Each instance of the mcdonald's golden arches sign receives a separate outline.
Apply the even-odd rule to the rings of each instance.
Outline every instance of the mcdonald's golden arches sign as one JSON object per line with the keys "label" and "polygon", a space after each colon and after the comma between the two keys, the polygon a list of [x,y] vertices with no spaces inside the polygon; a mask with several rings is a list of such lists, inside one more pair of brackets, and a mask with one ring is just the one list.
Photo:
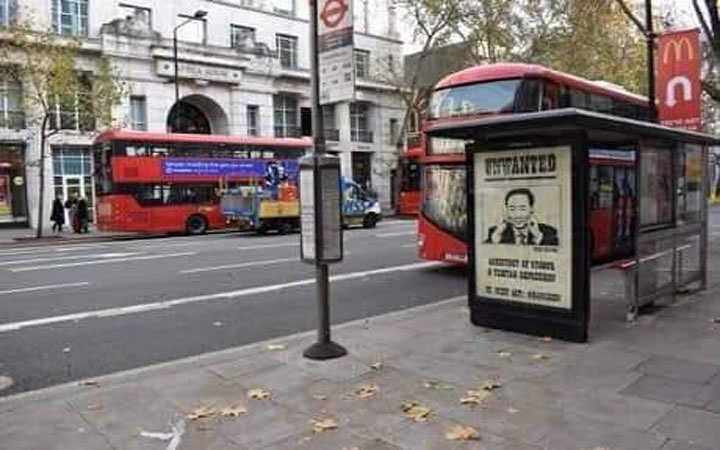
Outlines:
{"label": "mcdonald's golden arches sign", "polygon": [[656,95],[658,115],[661,123],[665,125],[699,131],[701,127],[700,45],[699,40],[699,29],[689,29],[691,30],[673,31],[658,34],[655,57],[656,61]]}

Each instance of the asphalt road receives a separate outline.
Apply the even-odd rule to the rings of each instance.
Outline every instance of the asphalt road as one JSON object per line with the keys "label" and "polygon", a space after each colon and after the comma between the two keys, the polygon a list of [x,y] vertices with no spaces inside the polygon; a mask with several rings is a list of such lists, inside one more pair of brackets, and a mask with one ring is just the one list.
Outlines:
{"label": "asphalt road", "polygon": [[[199,236],[0,250],[0,376],[11,377],[14,385],[0,392],[1,396],[250,343],[315,328],[317,316],[314,285],[315,267],[299,262],[299,235],[267,236],[239,233]],[[417,259],[413,221],[387,220],[372,230],[356,229],[345,231],[345,260],[331,267],[332,322],[339,323],[432,302],[467,293],[463,270]]]}
{"label": "asphalt road", "polygon": [[[0,377],[12,377],[13,384],[0,392],[2,396],[70,381],[153,364],[314,329],[317,317],[313,267],[299,261],[299,235],[265,236],[239,233],[99,243],[73,244],[0,250]],[[356,229],[345,232],[345,260],[331,267],[332,322],[340,323],[467,294],[464,270],[417,259],[414,221],[387,220],[372,230]],[[593,302],[592,318],[596,328],[601,330],[608,316],[617,322],[624,320],[624,292],[621,277],[614,271],[593,272],[592,291],[604,295],[611,291],[616,301],[608,308]],[[713,253],[720,238],[720,207],[714,207],[710,219],[710,248]]]}

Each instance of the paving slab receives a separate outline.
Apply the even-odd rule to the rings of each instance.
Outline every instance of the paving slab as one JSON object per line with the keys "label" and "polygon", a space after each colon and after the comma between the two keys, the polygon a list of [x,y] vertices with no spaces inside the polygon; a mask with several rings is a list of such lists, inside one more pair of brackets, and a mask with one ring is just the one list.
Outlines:
{"label": "paving slab", "polygon": [[707,446],[714,449],[718,448],[718,443],[720,443],[720,414],[713,413],[681,406],[677,406],[660,420],[652,429],[657,432],[664,435],[673,440],[693,442],[694,444],[702,446]]}

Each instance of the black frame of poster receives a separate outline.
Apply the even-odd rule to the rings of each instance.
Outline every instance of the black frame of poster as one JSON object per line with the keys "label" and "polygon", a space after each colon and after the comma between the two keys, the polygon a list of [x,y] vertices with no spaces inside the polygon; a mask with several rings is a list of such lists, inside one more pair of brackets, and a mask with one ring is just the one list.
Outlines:
{"label": "black frame of poster", "polygon": [[[512,137],[478,141],[466,155],[467,168],[466,185],[468,211],[468,257],[469,265],[468,288],[468,299],[471,315],[471,322],[475,325],[556,338],[576,342],[586,342],[588,337],[588,326],[590,318],[590,258],[588,240],[589,232],[587,223],[588,211],[589,166],[588,161],[588,137],[584,131],[563,132],[562,137],[548,137],[518,133]],[[478,294],[476,285],[475,228],[475,178],[475,153],[482,152],[528,149],[559,146],[569,146],[571,154],[571,221],[572,225],[571,236],[572,247],[571,258],[571,309],[567,309],[485,297]]]}

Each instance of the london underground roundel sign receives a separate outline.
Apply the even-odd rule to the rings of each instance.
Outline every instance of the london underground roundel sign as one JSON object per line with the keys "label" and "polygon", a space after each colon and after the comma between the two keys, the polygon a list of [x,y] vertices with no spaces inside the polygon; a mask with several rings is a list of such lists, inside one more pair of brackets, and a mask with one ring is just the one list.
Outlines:
{"label": "london underground roundel sign", "polygon": [[320,14],[320,17],[324,24],[328,28],[334,28],[339,25],[344,18],[349,8],[347,4],[342,0],[327,0]]}

